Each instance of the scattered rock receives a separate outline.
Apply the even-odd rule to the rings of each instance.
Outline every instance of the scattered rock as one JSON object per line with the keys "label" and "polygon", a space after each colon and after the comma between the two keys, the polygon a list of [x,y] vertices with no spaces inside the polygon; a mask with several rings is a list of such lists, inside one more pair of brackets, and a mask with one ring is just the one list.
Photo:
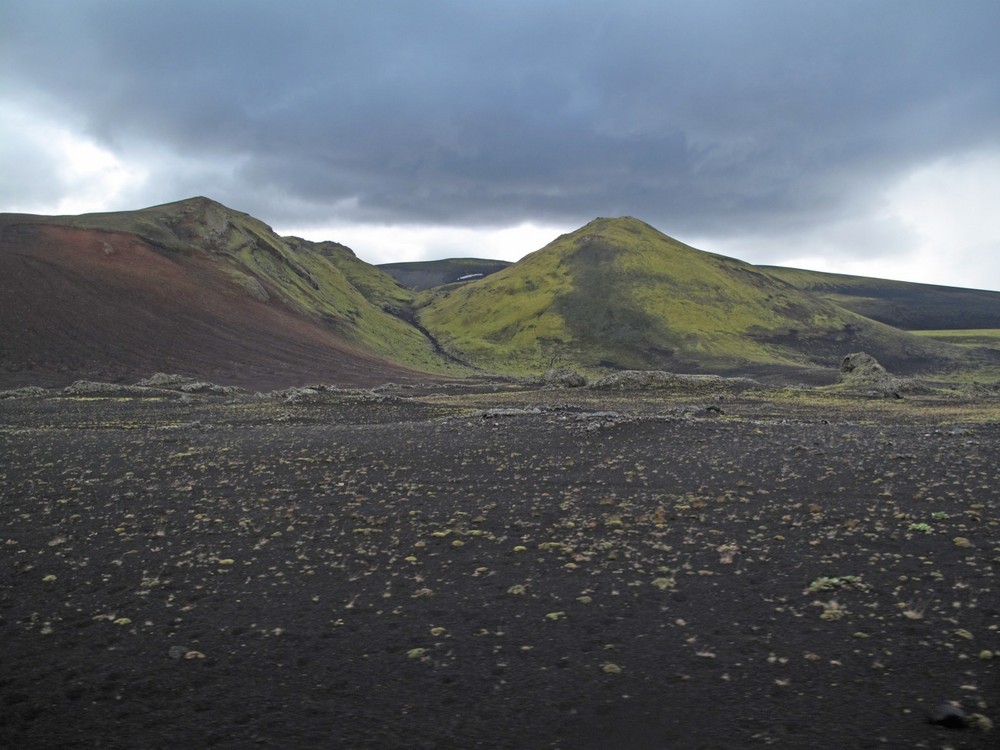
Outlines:
{"label": "scattered rock", "polygon": [[542,376],[542,380],[545,385],[553,387],[572,388],[587,386],[587,379],[583,376],[575,371],[567,368],[551,368]]}
{"label": "scattered rock", "polygon": [[158,398],[166,396],[177,396],[177,393],[166,389],[150,388],[137,385],[126,385],[83,380],[78,380],[61,391],[61,396],[74,397],[137,398]]}
{"label": "scattered rock", "polygon": [[29,386],[7,390],[0,390],[0,400],[18,398],[28,398],[45,396],[49,392],[43,388],[35,386]]}
{"label": "scattered rock", "polygon": [[581,426],[585,430],[590,432],[623,424],[631,423],[636,421],[641,418],[618,412],[606,411],[608,412],[591,412],[572,415],[569,419],[575,424]]}
{"label": "scattered rock", "polygon": [[729,391],[738,391],[760,387],[760,383],[750,378],[730,378],[714,375],[700,375],[678,374],[659,370],[643,371],[630,370],[613,373],[603,377],[592,383],[590,387],[595,389],[616,390],[671,389],[686,391],[724,390]]}
{"label": "scattered rock", "polygon": [[192,377],[182,375],[159,372],[136,383],[139,387],[156,388],[177,391],[187,394],[198,393],[207,393],[221,395],[233,395],[245,392],[242,388],[235,386],[224,386],[205,381],[200,381]]}
{"label": "scattered rock", "polygon": [[321,391],[312,387],[287,388],[283,394],[283,400],[288,403],[294,404],[303,403],[308,403],[316,400],[320,395]]}
{"label": "scattered rock", "polygon": [[255,394],[255,398],[281,400],[290,404],[313,403],[322,403],[334,400],[350,400],[373,403],[395,402],[403,399],[398,396],[375,392],[374,390],[343,388],[331,385],[315,384],[293,387],[267,392],[259,392]]}
{"label": "scattered rock", "polygon": [[971,727],[975,728],[984,733],[992,731],[994,725],[992,720],[983,714],[976,713],[969,716],[968,722]]}
{"label": "scattered rock", "polygon": [[969,723],[968,715],[958,706],[951,702],[940,704],[927,712],[927,719],[929,723],[940,726],[953,729],[959,729],[967,727]]}
{"label": "scattered rock", "polygon": [[542,410],[536,407],[524,408],[519,408],[515,407],[507,408],[498,407],[485,410],[480,413],[481,419],[494,419],[498,418],[541,414]]}
{"label": "scattered rock", "polygon": [[149,377],[138,381],[136,385],[142,387],[177,389],[185,385],[195,382],[194,378],[187,376],[176,374],[158,372]]}

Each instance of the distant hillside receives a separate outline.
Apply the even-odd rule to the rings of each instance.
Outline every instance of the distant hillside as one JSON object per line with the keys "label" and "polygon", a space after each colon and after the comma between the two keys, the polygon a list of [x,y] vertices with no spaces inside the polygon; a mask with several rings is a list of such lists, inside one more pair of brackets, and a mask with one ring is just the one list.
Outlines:
{"label": "distant hillside", "polygon": [[906,330],[1000,329],[1000,292],[987,291],[862,277],[759,265],[758,269],[849,310],[889,325]]}
{"label": "distant hillside", "polygon": [[450,365],[436,353],[432,341],[397,313],[411,302],[411,293],[340,245],[279,238],[264,223],[203,197],[137,211],[64,217],[0,214],[0,380],[61,382],[78,377],[129,378],[164,370],[253,386],[284,385],[305,380],[362,383],[417,377],[417,370],[448,371]]}
{"label": "distant hillside", "polygon": [[898,372],[937,367],[959,356],[954,348],[905,333],[868,319],[821,299],[746,263],[693,249],[632,218],[597,220],[557,240],[510,267],[481,280],[425,293],[421,299],[420,320],[446,347],[481,367],[530,371],[554,361],[590,368],[657,368],[684,371],[745,371],[756,368],[835,367],[846,353],[864,349]]}
{"label": "distant hillside", "polygon": [[418,292],[447,284],[468,281],[484,277],[501,270],[511,265],[508,261],[466,258],[410,262],[382,264],[376,266],[405,287]]}
{"label": "distant hillside", "polygon": [[163,371],[258,388],[317,381],[358,385],[475,373],[536,374],[555,363],[596,373],[610,369],[642,369],[831,378],[844,354],[861,350],[874,355],[893,372],[947,371],[1000,358],[995,346],[972,345],[960,332],[947,337],[910,335],[884,322],[921,329],[1000,328],[999,294],[755,266],[691,248],[632,218],[598,219],[514,263],[469,258],[372,267],[340,243],[277,236],[265,223],[202,197],[135,211],[58,217],[0,214],[0,387],[26,384],[61,385],[78,378],[127,381]]}

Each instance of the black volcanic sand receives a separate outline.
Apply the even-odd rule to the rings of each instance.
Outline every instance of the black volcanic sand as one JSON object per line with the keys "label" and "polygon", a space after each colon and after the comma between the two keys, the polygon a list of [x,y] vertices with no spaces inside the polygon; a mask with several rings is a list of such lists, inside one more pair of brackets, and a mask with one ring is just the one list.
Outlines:
{"label": "black volcanic sand", "polygon": [[[999,425],[975,405],[776,397],[677,398],[562,391],[447,394],[431,388],[381,400],[329,396],[314,405],[262,400],[33,399],[0,401],[0,571],[0,746],[12,748],[753,748],[991,748],[1000,743],[1000,730],[982,731],[1000,716],[1000,600],[995,581],[1000,551]],[[959,703],[970,727],[930,725],[926,713],[949,701]]]}

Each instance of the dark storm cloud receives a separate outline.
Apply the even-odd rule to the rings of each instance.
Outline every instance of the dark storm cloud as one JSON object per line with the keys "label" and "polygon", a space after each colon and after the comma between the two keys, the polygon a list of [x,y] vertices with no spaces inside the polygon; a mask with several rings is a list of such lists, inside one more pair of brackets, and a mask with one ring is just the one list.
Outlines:
{"label": "dark storm cloud", "polygon": [[634,214],[670,231],[724,234],[832,221],[856,210],[913,165],[951,153],[998,145],[1000,130],[999,44],[1000,4],[993,2],[882,1],[794,2],[727,0],[682,3],[557,1],[451,2],[139,2],[80,0],[70,3],[32,0],[5,4],[0,54],[3,99],[55,116],[116,152],[199,162],[198,174],[162,172],[148,191],[162,200],[213,190],[214,197],[278,223],[329,219],[332,211],[349,220],[474,224],[533,220],[576,224],[598,215]]}

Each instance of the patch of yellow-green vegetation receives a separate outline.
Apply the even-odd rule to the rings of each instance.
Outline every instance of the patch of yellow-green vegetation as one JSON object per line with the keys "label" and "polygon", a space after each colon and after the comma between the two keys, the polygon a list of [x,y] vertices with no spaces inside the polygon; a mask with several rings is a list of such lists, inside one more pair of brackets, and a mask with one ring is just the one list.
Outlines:
{"label": "patch of yellow-green vegetation", "polygon": [[348,338],[383,356],[418,369],[443,372],[453,370],[435,352],[432,344],[418,329],[399,317],[400,313],[412,303],[412,295],[382,272],[358,259],[348,249],[333,243],[315,244],[295,238],[284,240],[258,235],[255,241],[242,243],[231,255],[233,260],[260,280],[270,293],[301,312],[318,318],[325,324]]}
{"label": "patch of yellow-green vegetation", "polygon": [[635,305],[643,315],[666,331],[681,335],[681,349],[711,356],[758,361],[785,360],[774,348],[760,343],[752,333],[766,330],[787,333],[791,310],[795,318],[804,317],[802,327],[826,324],[831,315],[822,310],[813,311],[791,292],[781,289],[747,265],[734,260],[699,252],[667,237],[651,231],[635,231],[631,224],[605,231],[606,240],[616,246],[628,243],[629,252],[617,253],[615,273],[629,289]]}
{"label": "patch of yellow-green vegetation", "polygon": [[[417,340],[419,346],[424,344],[419,333],[398,321],[378,318],[392,318],[368,301],[360,290],[351,284],[343,270],[325,253],[305,241],[284,241],[273,234],[267,226],[250,218],[232,214],[218,231],[216,252],[229,258],[234,264],[234,272],[245,276],[236,280],[253,295],[255,281],[271,296],[306,314],[319,317],[328,325],[349,338],[368,345],[388,340],[406,349],[406,338]],[[389,327],[385,337],[374,336],[371,328]]]}
{"label": "patch of yellow-green vegetation", "polygon": [[982,363],[978,365],[970,365],[959,370],[930,374],[925,379],[942,387],[961,388],[967,387],[973,388],[982,386],[996,390],[1000,385],[1000,364]]}
{"label": "patch of yellow-green vegetation", "polygon": [[963,329],[961,330],[923,330],[910,332],[922,338],[958,347],[970,352],[970,356],[960,367],[931,376],[932,381],[957,386],[1000,383],[1000,362],[995,361],[995,356],[991,351],[1000,351],[1000,329]]}
{"label": "patch of yellow-green vegetation", "polygon": [[934,330],[910,331],[914,334],[926,338],[951,344],[968,348],[986,348],[1000,351],[1000,329],[970,329],[966,330]]}
{"label": "patch of yellow-green vegetation", "polygon": [[294,250],[301,250],[303,246],[310,247],[325,258],[342,272],[349,283],[362,294],[371,303],[380,307],[389,306],[404,307],[412,305],[414,298],[413,293],[398,283],[391,277],[376,267],[358,259],[351,249],[335,242],[310,243],[294,237],[287,237],[283,240]]}
{"label": "patch of yellow-green vegetation", "polygon": [[555,355],[572,344],[572,337],[563,318],[555,308],[553,303],[572,289],[572,279],[557,255],[538,251],[515,265],[481,280],[455,287],[444,287],[424,293],[418,300],[421,322],[436,335],[449,350],[485,368],[517,373],[536,371]]}
{"label": "patch of yellow-green vegetation", "polygon": [[937,425],[988,423],[1000,421],[1000,399],[969,396],[961,390],[954,390],[944,386],[939,392],[920,395],[908,395],[902,400],[875,398],[830,387],[771,390],[761,394],[762,402],[779,409],[788,409],[796,413],[803,411],[813,412],[817,419],[822,416],[849,418],[860,423],[878,424],[895,419]]}

